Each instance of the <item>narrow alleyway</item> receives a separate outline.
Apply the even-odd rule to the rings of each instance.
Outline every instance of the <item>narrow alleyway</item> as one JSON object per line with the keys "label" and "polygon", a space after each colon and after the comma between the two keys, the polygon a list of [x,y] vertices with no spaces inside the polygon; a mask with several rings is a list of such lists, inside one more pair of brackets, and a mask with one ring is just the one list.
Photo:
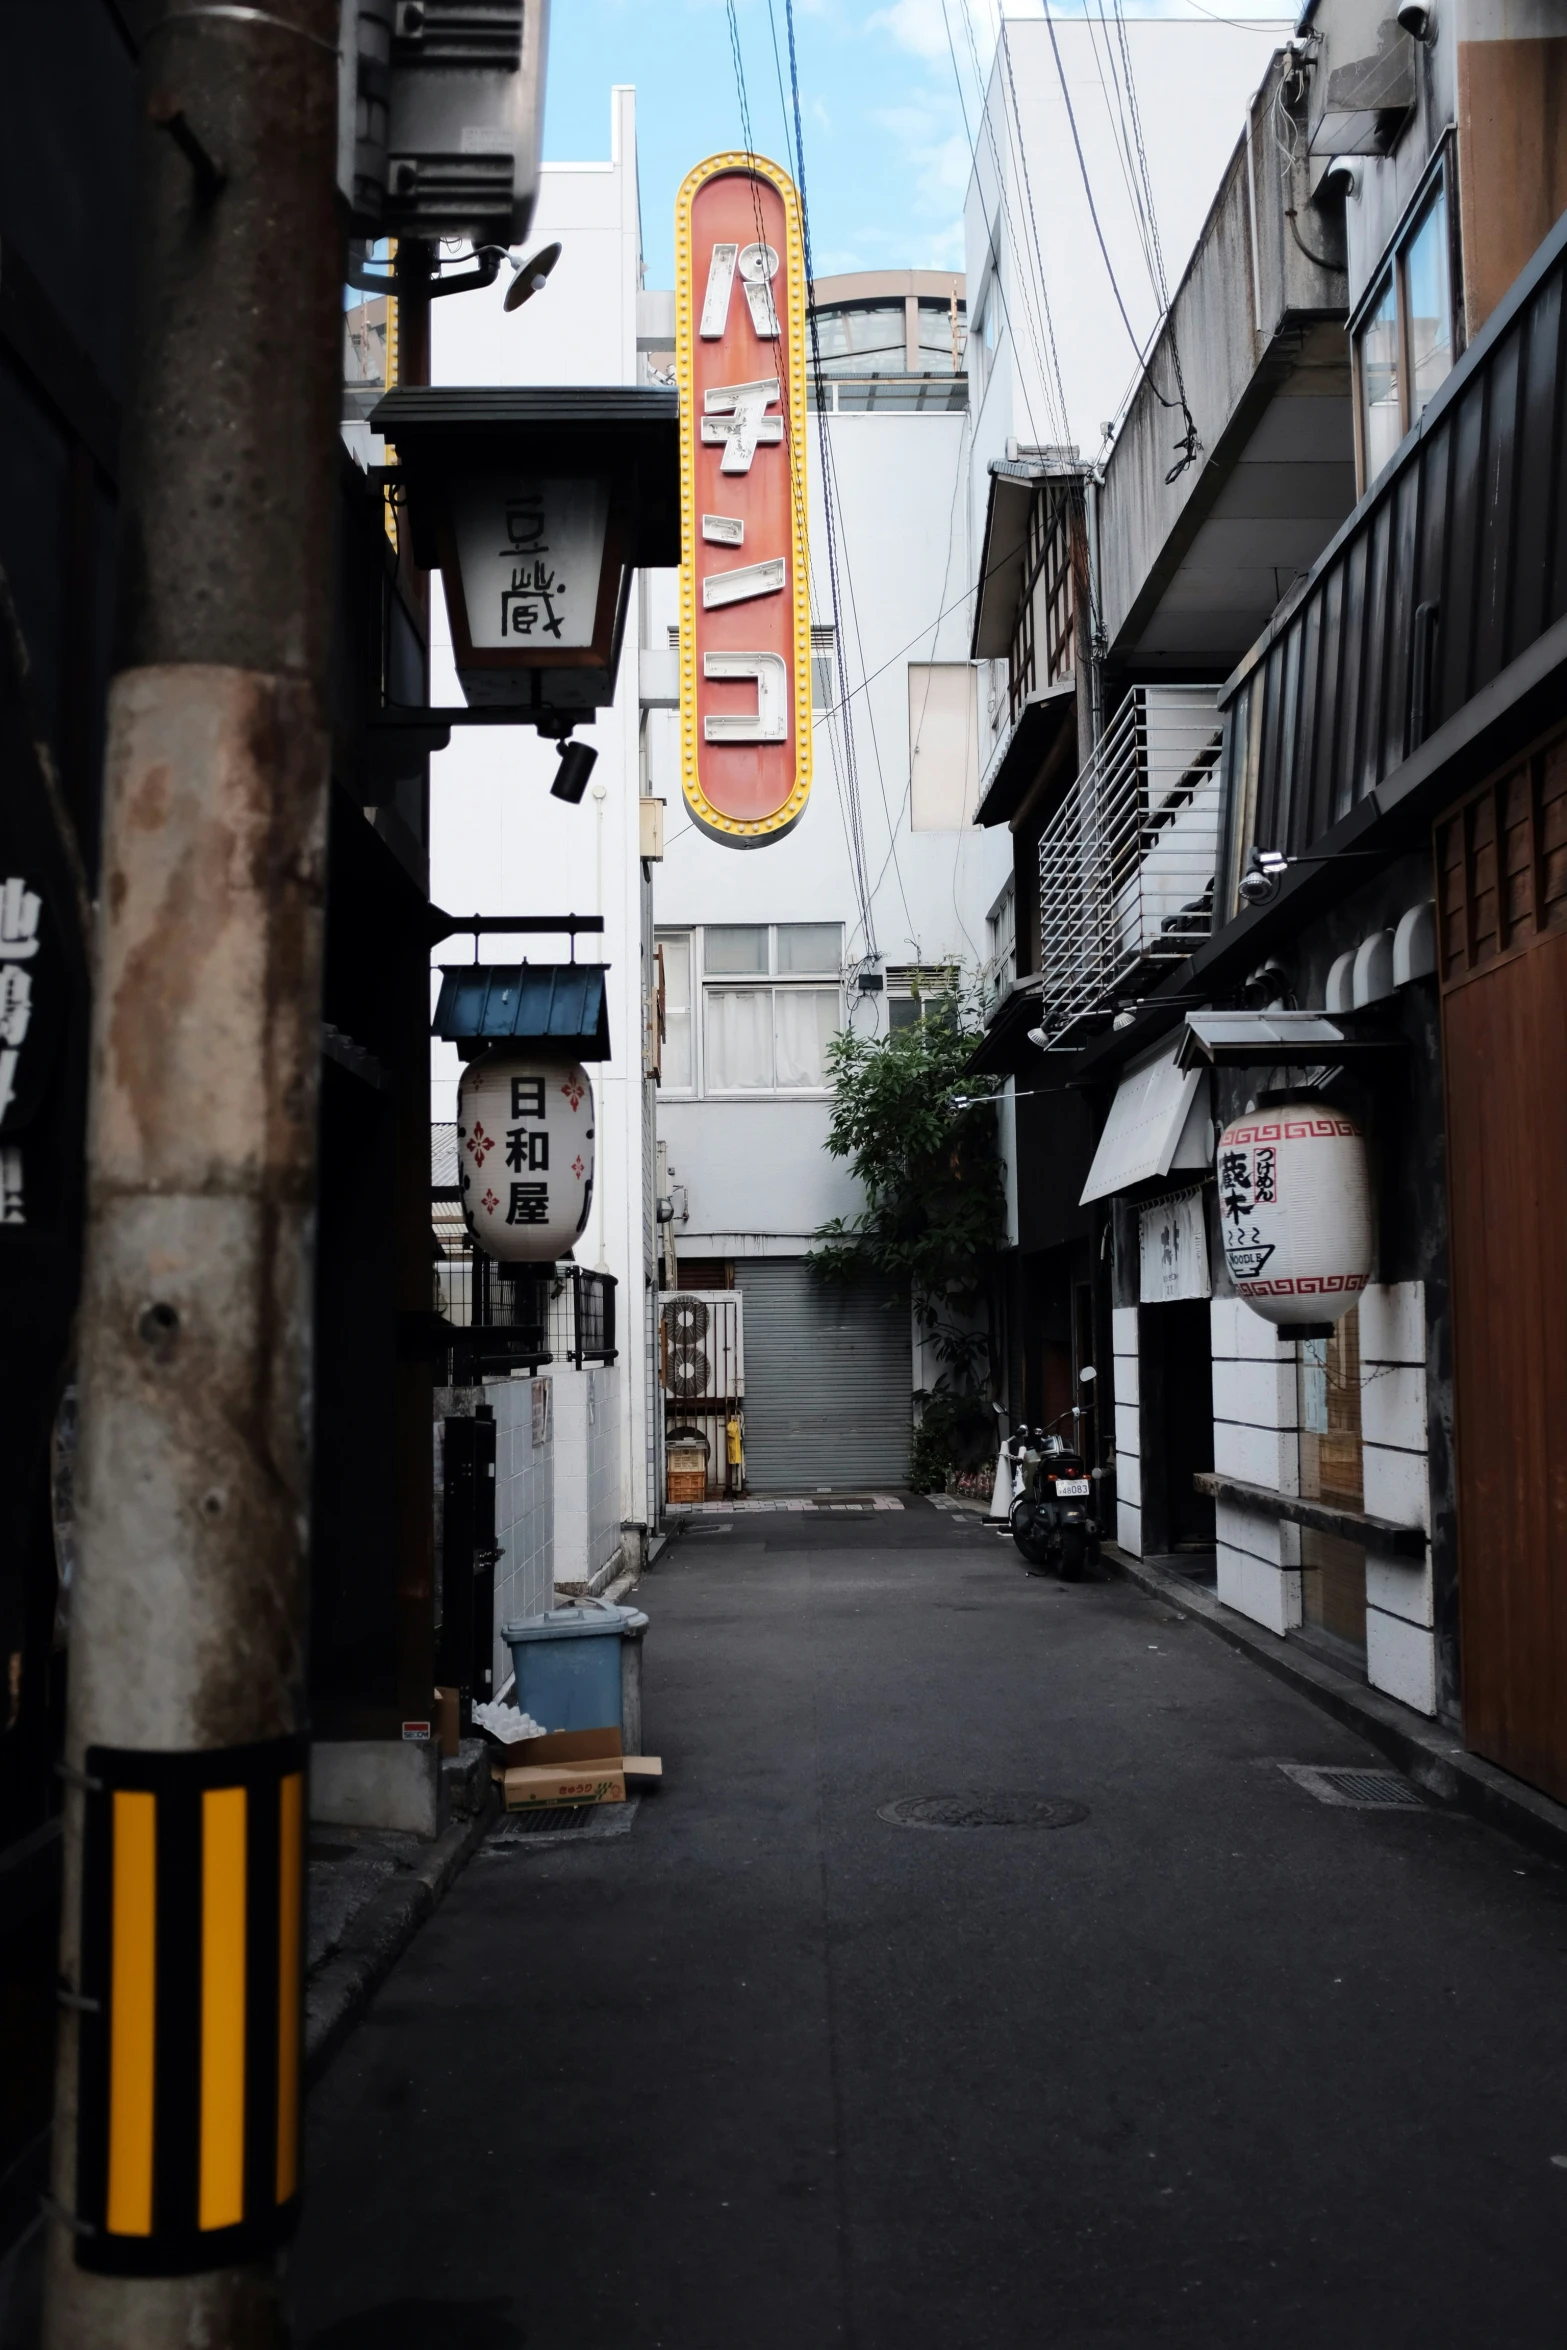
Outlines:
{"label": "narrow alleyway", "polygon": [[[1329,1809],[1276,1765],[1378,1763],[1357,1739],[1204,1632],[1116,1582],[1068,1588],[1023,1575],[1011,1544],[920,1501],[870,1518],[741,1517],[679,1538],[645,1582],[648,1740],[667,1778],[618,1836],[482,1853],[407,1955],[314,2099],[307,2218],[294,2269],[304,2350],[1141,2350],[1524,2349],[1567,2339],[1567,1877],[1467,1819],[1437,1810]],[[1054,1829],[906,1830],[878,1814],[895,1797],[1014,1790],[1084,1805],[1087,1817]]]}

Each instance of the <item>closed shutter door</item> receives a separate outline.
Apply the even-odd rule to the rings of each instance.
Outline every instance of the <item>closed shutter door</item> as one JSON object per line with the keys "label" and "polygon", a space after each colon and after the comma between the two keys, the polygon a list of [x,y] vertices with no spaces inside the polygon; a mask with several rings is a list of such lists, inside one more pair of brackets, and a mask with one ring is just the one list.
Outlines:
{"label": "closed shutter door", "polygon": [[745,1298],[745,1447],[747,1482],[754,1491],[888,1488],[907,1483],[911,1423],[912,1353],[908,1301],[885,1290],[818,1283],[800,1260],[760,1259],[737,1263],[734,1277]]}

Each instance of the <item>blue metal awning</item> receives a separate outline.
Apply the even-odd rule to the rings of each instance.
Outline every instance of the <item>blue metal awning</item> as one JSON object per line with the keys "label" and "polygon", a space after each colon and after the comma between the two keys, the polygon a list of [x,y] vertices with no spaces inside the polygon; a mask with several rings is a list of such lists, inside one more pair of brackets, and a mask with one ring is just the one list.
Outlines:
{"label": "blue metal awning", "polygon": [[579,1060],[608,1060],[611,1052],[607,1007],[606,968],[600,964],[525,964],[444,966],[432,1033],[455,1043],[468,1060],[486,1045],[505,1041],[532,1043]]}

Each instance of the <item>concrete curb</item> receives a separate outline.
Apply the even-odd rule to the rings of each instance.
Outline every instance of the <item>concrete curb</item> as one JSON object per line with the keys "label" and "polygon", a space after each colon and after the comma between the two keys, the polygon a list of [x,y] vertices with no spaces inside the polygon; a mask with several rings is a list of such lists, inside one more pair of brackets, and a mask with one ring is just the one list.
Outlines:
{"label": "concrete curb", "polygon": [[307,2087],[317,2083],[422,1923],[432,1914],[483,1839],[498,1811],[493,1791],[487,1788],[479,1812],[453,1822],[417,1863],[388,1882],[351,1921],[338,1947],[307,1982],[305,2068]]}
{"label": "concrete curb", "polygon": [[1180,1576],[1149,1565],[1107,1541],[1100,1550],[1108,1570],[1195,1621],[1366,1739],[1435,1799],[1455,1805],[1555,1861],[1567,1864],[1567,1809],[1464,1748],[1451,1732],[1359,1683],[1300,1646],[1265,1630],[1222,1604],[1210,1592]]}

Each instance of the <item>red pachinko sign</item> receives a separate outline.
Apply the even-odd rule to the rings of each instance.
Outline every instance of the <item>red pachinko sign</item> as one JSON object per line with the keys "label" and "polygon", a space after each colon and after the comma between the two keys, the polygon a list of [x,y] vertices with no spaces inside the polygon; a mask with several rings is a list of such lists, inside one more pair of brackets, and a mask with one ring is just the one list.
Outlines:
{"label": "red pachinko sign", "polygon": [[683,543],[680,618],[682,777],[687,808],[698,827],[734,847],[757,847],[779,838],[797,823],[809,796],[811,757],[810,640],[805,454],[805,279],[798,199],[789,176],[761,157],[735,153],[710,158],[689,174],[676,200],[677,368],[681,399]]}

